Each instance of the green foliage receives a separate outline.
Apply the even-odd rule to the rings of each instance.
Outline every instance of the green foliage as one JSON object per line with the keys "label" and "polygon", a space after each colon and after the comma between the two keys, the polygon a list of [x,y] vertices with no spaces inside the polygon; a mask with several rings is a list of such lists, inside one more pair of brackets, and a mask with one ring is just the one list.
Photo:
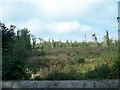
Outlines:
{"label": "green foliage", "polygon": [[116,79],[120,78],[120,61],[118,60],[117,59],[112,67],[109,67],[107,64],[103,64],[99,66],[95,67],[95,69],[87,72],[84,76],[84,79]]}
{"label": "green foliage", "polygon": [[26,63],[26,59],[27,61],[25,53],[23,53],[24,51],[24,49],[20,49],[19,47],[19,49],[15,47],[14,46],[14,50],[10,52],[12,53],[6,56],[8,57],[5,56],[3,59],[2,68],[3,66],[2,70],[3,68],[2,72],[3,70],[3,80],[11,80],[26,79],[27,77],[27,75],[25,71],[26,65],[25,67]]}
{"label": "green foliage", "polygon": [[111,78],[117,78],[115,79],[120,78],[120,60],[118,59],[114,61],[116,62],[114,63],[111,71]]}
{"label": "green foliage", "polygon": [[70,72],[66,73],[61,72],[57,71],[54,71],[48,74],[45,78],[45,80],[78,80],[82,78],[82,75],[77,73],[75,70],[71,70]]}
{"label": "green foliage", "polygon": [[3,33],[2,35],[2,39],[7,41],[4,41],[2,49],[3,49],[2,59],[3,57],[2,64],[2,79],[5,80],[12,80],[27,79],[29,78],[29,76],[26,71],[27,63],[26,65],[27,61],[27,58],[29,54],[30,46],[30,38],[29,31],[26,29],[19,30],[17,31],[17,35],[15,35],[14,30],[15,30],[15,26],[11,25],[10,29],[9,27],[8,29],[3,23],[3,26],[1,26],[5,28],[2,28],[1,28]]}
{"label": "green foliage", "polygon": [[66,55],[70,56],[70,53],[68,52],[67,51]]}
{"label": "green foliage", "polygon": [[50,73],[47,75],[48,76],[44,78],[47,80],[66,80],[66,76],[67,77],[65,73],[60,72],[56,71],[54,71]]}
{"label": "green foliage", "polygon": [[95,68],[95,69],[88,72],[84,75],[84,78],[87,79],[109,79],[110,78],[109,74],[110,76],[110,69],[108,65],[104,64],[101,65],[96,67]]}
{"label": "green foliage", "polygon": [[101,58],[102,60],[107,61],[114,61],[118,59],[118,57],[117,48],[110,49],[109,47],[109,50],[106,50],[102,53]]}
{"label": "green foliage", "polygon": [[85,59],[79,56],[80,57],[78,57],[75,59],[79,62],[77,63],[84,63],[85,61]]}
{"label": "green foliage", "polygon": [[31,61],[30,59],[29,62],[27,64],[28,67],[32,73],[37,73],[40,69],[45,67],[49,67],[49,65],[47,63],[49,60],[45,58],[41,57],[43,58],[36,58],[33,60]]}
{"label": "green foliage", "polygon": [[45,54],[44,50],[39,49],[39,50],[34,49],[33,51],[32,49],[32,56],[41,56],[45,55]]}
{"label": "green foliage", "polygon": [[14,32],[15,26],[11,25],[10,28],[8,28],[4,25],[6,24],[0,23],[0,29],[2,32],[2,53],[10,51],[10,44],[13,43],[14,43],[15,32],[14,34]]}
{"label": "green foliage", "polygon": [[16,42],[18,43],[22,43],[24,46],[26,50],[30,50],[31,49],[30,36],[30,31],[27,30],[29,29],[25,28],[17,31],[17,34],[16,38],[17,36]]}
{"label": "green foliage", "polygon": [[67,73],[67,79],[70,80],[78,80],[82,79],[82,74],[81,73],[77,73],[76,70],[72,69],[72,70],[69,71],[71,72]]}
{"label": "green foliage", "polygon": [[106,33],[106,35],[104,37],[105,42],[107,46],[110,46],[112,42],[112,39],[109,38],[109,34],[107,30]]}

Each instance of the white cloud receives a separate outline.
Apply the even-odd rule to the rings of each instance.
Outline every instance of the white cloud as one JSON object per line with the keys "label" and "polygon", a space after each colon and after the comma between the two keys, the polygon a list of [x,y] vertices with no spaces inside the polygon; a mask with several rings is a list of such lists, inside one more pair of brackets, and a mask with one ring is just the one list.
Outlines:
{"label": "white cloud", "polygon": [[51,32],[60,33],[66,33],[73,32],[80,31],[84,32],[93,30],[94,29],[90,26],[86,25],[82,25],[78,22],[76,21],[72,21],[70,22],[61,22],[53,23],[48,25],[48,30],[51,30]]}
{"label": "white cloud", "polygon": [[27,28],[32,32],[30,33],[36,34],[45,30],[45,26],[43,22],[42,22],[38,19],[31,19],[25,22],[16,23],[18,24],[16,25],[22,28]]}
{"label": "white cloud", "polygon": [[86,25],[79,24],[81,23],[77,21],[72,21],[66,22],[62,21],[64,22],[55,22],[51,23],[43,22],[38,19],[31,19],[25,22],[17,23],[17,27],[18,26],[22,28],[28,28],[31,32],[31,33],[35,34],[33,33],[37,34],[43,32],[49,32],[47,33],[51,32],[49,33],[60,34],[58,33],[63,34],[65,33],[78,32],[76,31],[80,32],[78,31],[82,32],[80,31],[85,32],[93,31],[94,30],[92,26]]}
{"label": "white cloud", "polygon": [[79,29],[79,23],[77,22],[56,22],[58,23],[53,23],[48,25],[48,30],[49,30],[56,33],[62,33],[71,32],[75,31]]}

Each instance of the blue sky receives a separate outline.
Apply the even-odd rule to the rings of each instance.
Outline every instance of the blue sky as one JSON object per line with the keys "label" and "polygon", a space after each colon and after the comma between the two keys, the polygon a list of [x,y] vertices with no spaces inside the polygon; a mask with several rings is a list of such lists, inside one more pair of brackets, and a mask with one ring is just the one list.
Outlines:
{"label": "blue sky", "polygon": [[84,37],[85,33],[87,37],[87,41],[93,41],[91,35],[94,33],[96,33],[98,40],[98,41],[102,41],[105,34],[105,31],[108,30],[111,38],[115,39],[114,40],[118,38],[118,34],[117,29],[118,26],[116,18],[118,15],[118,7],[117,2],[120,0],[1,0],[0,3],[0,21],[8,25],[13,24],[17,26],[17,29],[26,28],[28,28],[32,34],[33,34],[37,37],[40,37],[46,40],[48,40],[48,38],[52,38],[56,40],[60,40],[65,41],[68,39],[69,40],[75,41],[75,40],[79,41],[83,41],[84,39]]}

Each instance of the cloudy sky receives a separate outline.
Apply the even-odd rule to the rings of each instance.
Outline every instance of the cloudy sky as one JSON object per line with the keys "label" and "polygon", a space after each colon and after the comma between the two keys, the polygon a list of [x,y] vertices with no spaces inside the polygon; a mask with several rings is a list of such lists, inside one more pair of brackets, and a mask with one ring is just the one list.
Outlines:
{"label": "cloudy sky", "polygon": [[5,24],[8,25],[12,24],[17,26],[17,29],[26,28],[28,28],[32,34],[33,34],[37,37],[40,37],[47,40],[48,38],[52,38],[56,40],[61,40],[65,41],[66,39],[75,41],[75,40],[79,41],[83,41],[84,39],[85,33],[86,35],[87,41],[92,41],[92,39],[91,35],[95,32],[98,38],[98,41],[102,41],[105,34],[105,31],[108,30],[111,38],[116,39],[117,39],[117,22],[116,18],[118,15],[118,6],[117,2],[120,0],[0,0],[0,21]]}

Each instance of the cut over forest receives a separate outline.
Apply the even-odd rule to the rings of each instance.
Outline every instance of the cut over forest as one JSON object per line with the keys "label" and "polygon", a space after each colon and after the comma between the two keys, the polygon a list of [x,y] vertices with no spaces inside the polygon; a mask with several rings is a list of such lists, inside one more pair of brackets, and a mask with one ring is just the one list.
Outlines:
{"label": "cut over forest", "polygon": [[2,31],[2,79],[5,80],[71,80],[102,79],[116,79],[120,78],[120,57],[119,53],[120,49],[119,48],[119,44],[118,40],[114,40],[109,36],[109,32],[105,31],[102,43],[97,41],[98,38],[94,32],[91,36],[93,39],[93,41],[87,43],[85,39],[83,42],[76,41],[72,41],[66,40],[66,42],[59,41],[55,41],[55,40],[50,38],[47,41],[39,37],[39,41],[40,42],[36,43],[36,37],[32,34],[30,32],[27,28],[16,30],[16,26],[14,25],[10,25],[10,27],[7,27],[4,23],[0,23],[0,31]]}

